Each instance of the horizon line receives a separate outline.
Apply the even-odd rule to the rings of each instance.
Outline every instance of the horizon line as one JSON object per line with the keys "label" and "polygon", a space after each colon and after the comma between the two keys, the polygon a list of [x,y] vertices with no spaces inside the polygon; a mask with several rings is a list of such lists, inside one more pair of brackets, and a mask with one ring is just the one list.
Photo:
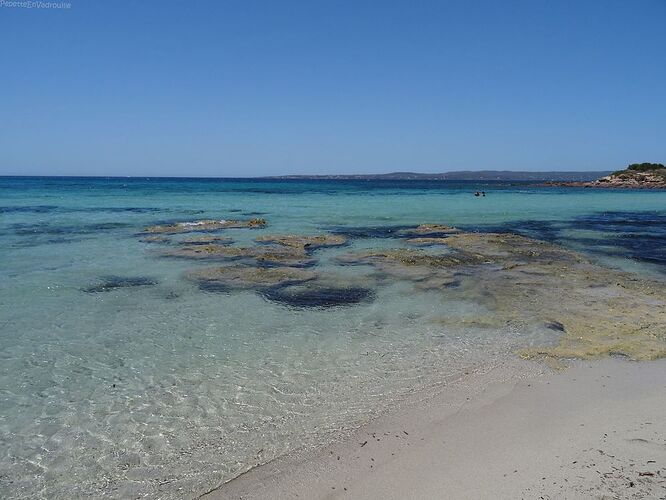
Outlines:
{"label": "horizon line", "polygon": [[546,173],[550,174],[585,173],[603,173],[611,171],[610,169],[601,170],[514,170],[502,169],[504,170],[456,170],[437,172],[399,171],[376,173],[336,173],[314,174],[282,174],[251,176],[243,176],[169,175],[165,176],[159,175],[95,175],[61,174],[46,175],[42,174],[0,174],[0,178],[68,178],[133,179],[274,179],[296,177],[350,177],[361,176],[366,177],[396,175],[410,175],[437,176],[464,173],[508,173],[533,174]]}

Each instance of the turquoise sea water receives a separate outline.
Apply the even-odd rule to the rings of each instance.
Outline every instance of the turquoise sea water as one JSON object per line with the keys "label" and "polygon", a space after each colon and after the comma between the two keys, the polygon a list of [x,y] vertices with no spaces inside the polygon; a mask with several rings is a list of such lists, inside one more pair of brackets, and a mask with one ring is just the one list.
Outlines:
{"label": "turquoise sea water", "polygon": [[[354,249],[405,245],[396,235],[401,227],[437,222],[475,231],[508,231],[556,242],[584,252],[600,262],[647,276],[663,277],[666,270],[666,191],[635,191],[535,188],[521,183],[152,179],[14,178],[0,178],[0,478],[0,498],[156,497],[171,498],[194,497],[254,466],[301,446],[314,446],[330,439],[336,432],[358,426],[415,391],[433,389],[469,370],[500,362],[523,346],[556,341],[557,332],[539,327],[490,331],[444,323],[441,319],[488,314],[479,305],[434,291],[415,292],[412,286],[398,280],[369,284],[357,303],[288,303],[251,290],[222,293],[203,290],[186,278],[187,272],[212,263],[162,257],[164,245],[144,242],[138,234],[149,225],[205,219],[267,219],[266,229],[225,229],[236,245],[249,245],[257,235],[338,233],[351,238],[345,247],[316,250],[317,269],[362,281],[366,268],[339,266],[333,257]],[[472,196],[476,190],[485,190],[487,197]]]}

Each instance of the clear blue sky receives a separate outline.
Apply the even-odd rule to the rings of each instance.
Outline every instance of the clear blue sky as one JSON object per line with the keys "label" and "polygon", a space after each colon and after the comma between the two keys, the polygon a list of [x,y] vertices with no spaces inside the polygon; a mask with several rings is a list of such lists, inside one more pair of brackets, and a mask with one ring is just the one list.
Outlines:
{"label": "clear blue sky", "polygon": [[344,1],[329,0],[283,1],[119,1],[70,0],[71,10],[0,7],[0,174],[75,175],[166,175],[241,176],[299,173],[367,173],[403,170],[429,172],[471,169],[558,170],[617,169],[630,162],[666,161],[666,0],[662,0]]}

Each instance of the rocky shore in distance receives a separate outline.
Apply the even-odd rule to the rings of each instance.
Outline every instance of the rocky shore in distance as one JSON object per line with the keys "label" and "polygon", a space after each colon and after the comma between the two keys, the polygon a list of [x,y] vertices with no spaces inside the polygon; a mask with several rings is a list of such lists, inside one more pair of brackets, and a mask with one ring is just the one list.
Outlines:
{"label": "rocky shore in distance", "polygon": [[562,187],[606,188],[645,189],[666,189],[666,167],[662,164],[652,163],[630,164],[627,169],[615,172],[611,174],[592,181],[587,181],[549,182],[541,184],[541,186]]}

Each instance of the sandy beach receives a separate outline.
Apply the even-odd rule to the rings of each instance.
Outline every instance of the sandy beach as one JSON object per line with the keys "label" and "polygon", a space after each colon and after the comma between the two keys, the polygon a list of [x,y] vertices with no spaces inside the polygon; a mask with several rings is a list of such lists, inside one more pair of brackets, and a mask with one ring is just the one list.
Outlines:
{"label": "sandy beach", "polygon": [[411,403],[378,419],[322,449],[297,452],[254,469],[204,496],[207,500],[222,499],[305,498],[405,499],[410,498],[493,499],[504,498],[583,499],[666,498],[666,365],[666,360],[639,363],[618,359],[605,359],[598,361],[576,361],[566,369],[554,371],[537,363],[519,361],[478,373],[470,373],[432,397]]}

